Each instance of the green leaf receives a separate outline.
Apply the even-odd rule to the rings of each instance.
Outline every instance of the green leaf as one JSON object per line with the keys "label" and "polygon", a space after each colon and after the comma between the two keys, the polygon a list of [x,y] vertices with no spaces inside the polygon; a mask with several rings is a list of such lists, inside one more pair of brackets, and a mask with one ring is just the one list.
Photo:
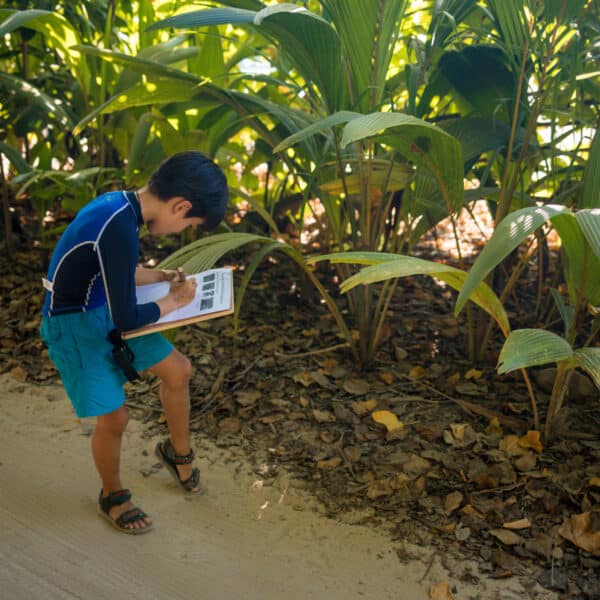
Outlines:
{"label": "green leaf", "polygon": [[4,154],[12,165],[13,165],[16,171],[20,173],[28,172],[32,171],[32,168],[22,157],[16,148],[4,142],[0,141],[0,153]]}
{"label": "green leaf", "polygon": [[55,120],[64,128],[72,129],[73,125],[71,119],[67,112],[53,99],[37,88],[20,78],[4,73],[0,71],[0,86],[9,92],[18,95],[28,103],[37,106],[43,110],[51,120]]}
{"label": "green leaf", "polygon": [[488,241],[469,272],[467,279],[458,297],[454,314],[459,314],[473,290],[495,267],[530,235],[550,219],[568,211],[567,207],[556,205],[547,205],[542,207],[528,207],[513,212],[506,216],[497,226],[492,236]]}
{"label": "green leaf", "polygon": [[565,325],[565,334],[571,329],[575,315],[575,311],[573,307],[565,305],[562,298],[556,289],[552,288],[551,291],[552,296],[559,311]]}
{"label": "green leaf", "polygon": [[600,207],[588,210],[581,210],[576,213],[575,216],[585,237],[596,257],[600,260]]}
{"label": "green leaf", "polygon": [[[333,263],[365,264],[370,265],[341,283],[341,291],[345,293],[358,285],[364,285],[395,278],[416,275],[428,275],[443,281],[454,289],[460,291],[467,276],[465,272],[450,266],[413,257],[393,254],[369,252],[346,252],[323,256],[311,261],[329,260]],[[483,281],[475,289],[470,299],[490,315],[498,324],[504,335],[508,335],[510,327],[507,315],[500,301],[494,292]]]}
{"label": "green leaf", "polygon": [[385,130],[386,135],[378,139],[397,149],[400,154],[431,172],[435,176],[449,211],[457,211],[463,204],[463,158],[460,143],[453,137],[438,127],[410,115],[399,113],[387,113],[379,112],[359,117],[349,122],[344,128],[341,144],[343,148],[351,143],[378,135]]}
{"label": "green leaf", "polygon": [[257,11],[232,8],[215,8],[205,10],[191,11],[170,17],[157,22],[147,28],[147,31],[153,31],[167,28],[182,29],[189,29],[204,26],[226,24],[234,24],[253,23]]}
{"label": "green leaf", "polygon": [[600,208],[600,136],[597,130],[590,148],[588,160],[585,169],[583,180],[583,189],[581,197],[580,208],[588,208],[586,209]]}
{"label": "green leaf", "polygon": [[340,41],[337,32],[329,23],[319,16],[296,4],[283,3],[269,6],[257,13],[255,23],[259,31],[277,42],[279,48],[291,61],[296,70],[301,74],[306,83],[315,89],[321,95],[329,113],[341,109],[345,89]]}
{"label": "green leaf", "polygon": [[386,90],[385,85],[390,68],[393,52],[400,33],[400,27],[409,3],[405,0],[362,0],[358,1],[338,0],[321,0],[326,15],[331,19],[340,38],[344,54],[347,64],[344,68],[348,74],[353,102],[352,107],[365,113],[380,108]]}
{"label": "green leaf", "polygon": [[335,126],[345,123],[361,115],[358,113],[350,111],[341,111],[319,120],[288,137],[278,144],[272,151],[277,152],[282,151],[300,141],[319,133],[323,133],[328,131]]}
{"label": "green leaf", "polygon": [[573,361],[574,365],[583,369],[590,375],[598,387],[600,388],[600,348],[594,348],[589,347],[577,349],[573,354]]}
{"label": "green leaf", "polygon": [[530,329],[520,329],[510,333],[504,344],[499,356],[498,373],[507,373],[514,370],[567,360],[573,355],[573,350],[566,340],[555,334],[546,330]]}

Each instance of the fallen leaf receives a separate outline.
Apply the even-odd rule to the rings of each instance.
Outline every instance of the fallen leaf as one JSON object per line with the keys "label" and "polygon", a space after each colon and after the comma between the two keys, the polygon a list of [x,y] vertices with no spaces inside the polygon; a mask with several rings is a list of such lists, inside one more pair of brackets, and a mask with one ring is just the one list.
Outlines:
{"label": "fallen leaf", "polygon": [[526,453],[519,457],[513,462],[515,466],[519,471],[524,472],[530,471],[534,469],[537,463],[537,455],[530,451],[527,451]]}
{"label": "fallen leaf", "polygon": [[446,496],[444,507],[446,514],[450,514],[458,508],[459,508],[463,500],[463,495],[459,492],[455,491],[450,493]]}
{"label": "fallen leaf", "polygon": [[504,544],[509,546],[513,545],[517,545],[523,543],[523,538],[515,532],[505,529],[492,529],[489,533]]}
{"label": "fallen leaf", "polygon": [[348,447],[343,448],[343,452],[344,456],[349,462],[354,463],[359,461],[361,457],[361,448],[354,446]]}
{"label": "fallen leaf", "polygon": [[499,437],[503,435],[503,431],[499,421],[497,417],[493,417],[490,421],[488,427],[484,430],[487,435]]}
{"label": "fallen leaf", "polygon": [[323,372],[319,371],[310,372],[313,379],[317,384],[326,389],[333,390],[337,390],[337,388],[327,377]]}
{"label": "fallen leaf", "polygon": [[332,412],[328,411],[324,411],[313,409],[312,414],[316,421],[320,423],[324,423],[335,422],[336,420],[335,416]]}
{"label": "fallen leaf", "polygon": [[302,385],[305,387],[309,387],[311,385],[315,382],[313,377],[311,373],[307,371],[303,371],[294,375],[293,376],[293,381]]}
{"label": "fallen leaf", "polygon": [[426,370],[421,366],[418,365],[410,369],[408,376],[412,379],[419,379],[423,378],[426,374]]}
{"label": "fallen leaf", "polygon": [[588,482],[589,486],[592,487],[596,487],[600,488],[600,477],[591,477]]}
{"label": "fallen leaf", "polygon": [[466,426],[465,424],[456,424],[454,423],[449,425],[454,439],[457,441],[462,442],[464,439],[464,437]]}
{"label": "fallen leaf", "polygon": [[347,379],[343,385],[343,389],[347,392],[354,395],[364,395],[368,393],[369,389],[369,385],[366,380],[358,379]]}
{"label": "fallen leaf", "polygon": [[389,433],[399,431],[404,428],[404,424],[400,421],[398,419],[395,414],[389,411],[381,410],[379,411],[374,411],[371,415],[374,421],[384,425]]}
{"label": "fallen leaf", "polygon": [[531,522],[526,518],[521,519],[509,522],[506,522],[501,526],[506,529],[515,529],[513,530],[525,529],[531,527]]}
{"label": "fallen leaf", "polygon": [[430,587],[429,594],[430,600],[454,600],[454,597],[451,592],[449,584],[446,582],[440,582]]}
{"label": "fallen leaf", "polygon": [[333,469],[337,467],[342,463],[342,459],[338,456],[327,459],[318,461],[317,466],[318,469]]}
{"label": "fallen leaf", "polygon": [[10,375],[14,378],[20,381],[26,381],[28,376],[27,372],[21,367],[20,366],[16,366],[10,370]]}
{"label": "fallen leaf", "polygon": [[543,451],[543,446],[540,440],[540,431],[530,430],[527,434],[522,437],[517,441],[520,447],[529,449],[530,448],[534,450],[539,454]]}
{"label": "fallen leaf", "polygon": [[236,402],[242,406],[250,406],[256,403],[256,402],[261,396],[261,392],[257,391],[238,391],[235,395]]}
{"label": "fallen leaf", "polygon": [[582,549],[596,556],[600,556],[600,512],[585,512],[585,513],[574,515],[564,521],[558,530],[560,535]]}
{"label": "fallen leaf", "polygon": [[408,352],[402,348],[398,346],[397,345],[394,349],[395,357],[398,362],[400,362],[406,359],[408,355]]}
{"label": "fallen leaf", "polygon": [[379,379],[380,379],[385,383],[389,385],[390,385],[395,381],[395,377],[393,373],[389,372],[380,372],[378,375]]}
{"label": "fallen leaf", "polygon": [[450,385],[455,385],[460,381],[461,377],[459,372],[456,372],[450,376],[446,379],[446,382]]}
{"label": "fallen leaf", "polygon": [[472,368],[467,371],[465,375],[465,379],[468,380],[472,379],[477,380],[481,378],[483,374],[483,371]]}
{"label": "fallen leaf", "polygon": [[235,433],[239,432],[241,428],[241,424],[240,420],[236,417],[227,417],[219,421],[218,425],[220,430],[225,433]]}
{"label": "fallen leaf", "polygon": [[518,456],[524,454],[525,450],[520,445],[518,436],[511,434],[506,436],[500,441],[499,445],[499,449],[506,453],[509,456]]}
{"label": "fallen leaf", "polygon": [[491,557],[492,563],[497,567],[503,571],[497,573],[497,576],[505,576],[518,575],[524,573],[524,568],[520,560],[498,547],[493,553]]}
{"label": "fallen leaf", "polygon": [[165,413],[161,413],[161,414],[157,420],[157,423],[162,424],[166,422],[167,420]]}
{"label": "fallen leaf", "polygon": [[354,413],[359,416],[363,416],[372,412],[377,406],[377,399],[370,399],[368,400],[352,402],[351,407]]}

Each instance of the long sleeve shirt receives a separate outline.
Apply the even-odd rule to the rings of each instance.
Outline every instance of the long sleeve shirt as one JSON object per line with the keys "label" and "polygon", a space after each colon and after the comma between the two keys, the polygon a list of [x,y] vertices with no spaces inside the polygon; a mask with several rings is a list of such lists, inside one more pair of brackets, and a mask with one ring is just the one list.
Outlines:
{"label": "long sleeve shirt", "polygon": [[130,192],[119,191],[103,194],[86,205],[69,225],[61,237],[53,253],[47,277],[43,283],[47,291],[43,311],[44,316],[58,316],[65,313],[87,311],[107,303],[115,326],[122,331],[132,330],[156,321],[160,316],[160,309],[155,302],[137,304],[135,285],[135,271],[139,257],[139,229],[143,222],[140,206],[134,194]]}

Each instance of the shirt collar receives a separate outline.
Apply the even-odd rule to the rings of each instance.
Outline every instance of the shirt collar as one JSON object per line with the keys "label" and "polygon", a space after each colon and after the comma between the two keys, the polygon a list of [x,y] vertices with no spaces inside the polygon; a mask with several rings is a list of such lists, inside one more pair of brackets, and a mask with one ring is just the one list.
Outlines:
{"label": "shirt collar", "polygon": [[137,220],[138,226],[143,226],[144,222],[139,201],[137,195],[134,191],[125,192],[125,196],[130,205],[133,210]]}

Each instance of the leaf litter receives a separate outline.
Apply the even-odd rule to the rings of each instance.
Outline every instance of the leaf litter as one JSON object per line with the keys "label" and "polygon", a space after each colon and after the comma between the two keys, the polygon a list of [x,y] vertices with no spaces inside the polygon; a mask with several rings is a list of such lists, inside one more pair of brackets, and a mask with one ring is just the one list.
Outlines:
{"label": "leaf litter", "polygon": [[[358,373],[340,342],[334,321],[319,304],[280,290],[292,289],[289,269],[261,270],[257,276],[267,281],[242,308],[242,328],[235,333],[228,318],[206,322],[179,330],[176,344],[191,358],[196,370],[191,385],[191,428],[198,438],[209,437],[222,447],[241,447],[266,483],[275,481],[284,471],[319,499],[327,515],[348,523],[384,527],[396,542],[433,545],[449,555],[478,560],[480,571],[496,577],[518,576],[561,592],[563,598],[597,598],[600,587],[600,444],[596,407],[584,400],[569,403],[570,436],[560,437],[545,448],[537,432],[522,427],[531,418],[526,388],[518,376],[499,377],[489,368],[475,368],[462,358],[457,339],[436,334],[427,316],[452,312],[451,302],[424,280],[408,277],[392,310],[389,336],[371,367]],[[0,323],[0,372],[10,372],[15,379],[44,385],[57,382],[57,375],[37,334],[42,294],[25,253],[10,265],[1,257],[0,293],[4,309]],[[155,381],[147,379],[128,387],[128,407],[157,436],[166,430]],[[430,597],[451,598],[454,592],[443,581],[431,587]]]}

